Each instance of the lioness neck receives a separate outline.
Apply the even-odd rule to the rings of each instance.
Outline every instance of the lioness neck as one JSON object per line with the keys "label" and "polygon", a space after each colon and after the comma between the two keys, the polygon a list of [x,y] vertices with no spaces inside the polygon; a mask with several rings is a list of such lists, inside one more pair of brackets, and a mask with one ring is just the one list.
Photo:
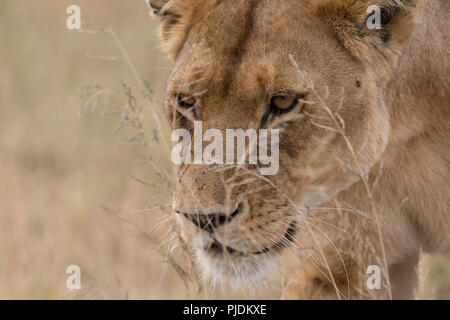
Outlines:
{"label": "lioness neck", "polygon": [[449,53],[450,41],[448,34],[450,23],[447,18],[450,14],[450,3],[445,0],[424,1],[419,4],[418,26],[414,34],[399,61],[398,65],[385,89],[385,95],[391,114],[391,122],[393,131],[392,144],[404,144],[420,135],[425,134],[429,135],[446,133],[450,139],[450,81],[449,77],[450,71],[450,57]]}
{"label": "lioness neck", "polygon": [[[448,222],[450,211],[450,196],[447,188],[450,177],[450,60],[449,50],[450,40],[447,34],[450,27],[450,4],[447,0],[423,1],[419,8],[419,24],[403,55],[391,79],[386,85],[385,96],[391,115],[391,128],[390,141],[384,157],[385,169],[387,174],[384,180],[385,193],[389,191],[409,200],[403,210],[418,230],[417,234],[424,235],[422,240],[425,249],[450,251],[450,228]],[[437,238],[436,234],[447,234],[444,238]]]}

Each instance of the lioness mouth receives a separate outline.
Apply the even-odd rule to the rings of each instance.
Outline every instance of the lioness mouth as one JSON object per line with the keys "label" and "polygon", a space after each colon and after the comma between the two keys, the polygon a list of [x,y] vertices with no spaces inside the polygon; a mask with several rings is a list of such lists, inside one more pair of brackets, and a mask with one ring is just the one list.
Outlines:
{"label": "lioness mouth", "polygon": [[297,230],[297,226],[295,222],[296,221],[292,221],[282,239],[274,245],[268,248],[265,248],[259,251],[248,253],[243,252],[233,248],[224,245],[214,238],[214,241],[204,250],[207,250],[222,254],[226,253],[230,255],[258,255],[263,254],[274,251],[279,251],[287,247],[290,242],[294,241],[294,237]]}

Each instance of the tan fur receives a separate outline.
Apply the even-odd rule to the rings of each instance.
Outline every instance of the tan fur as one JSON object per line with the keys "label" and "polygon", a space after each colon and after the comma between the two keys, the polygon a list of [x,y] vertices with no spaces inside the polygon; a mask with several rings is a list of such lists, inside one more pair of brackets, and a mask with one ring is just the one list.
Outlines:
{"label": "tan fur", "polygon": [[[259,128],[271,96],[286,90],[305,95],[305,108],[301,114],[287,115],[269,125],[283,130],[280,139],[280,171],[275,176],[259,177],[252,168],[188,165],[179,168],[173,207],[180,213],[197,213],[232,212],[238,203],[245,203],[243,212],[227,225],[216,229],[213,235],[200,230],[181,216],[179,220],[183,237],[194,245],[202,271],[215,280],[242,286],[257,284],[275,271],[277,256],[292,249],[300,257],[299,269],[284,294],[284,298],[352,298],[389,297],[386,280],[382,290],[367,290],[367,266],[380,265],[383,275],[388,275],[393,298],[413,298],[419,250],[450,254],[450,103],[450,41],[448,37],[450,6],[447,0],[359,0],[190,0],[152,1],[155,6],[171,12],[162,18],[162,35],[169,54],[176,60],[168,85],[167,112],[173,128],[192,128],[192,120],[202,120],[204,129]],[[378,4],[393,15],[383,30],[369,30],[365,24],[369,4]],[[196,114],[177,109],[174,97],[178,93],[196,96]],[[212,253],[207,250],[214,238],[241,253]],[[286,237],[286,231],[295,224],[295,240]],[[254,255],[265,248],[272,248],[268,253]]]}

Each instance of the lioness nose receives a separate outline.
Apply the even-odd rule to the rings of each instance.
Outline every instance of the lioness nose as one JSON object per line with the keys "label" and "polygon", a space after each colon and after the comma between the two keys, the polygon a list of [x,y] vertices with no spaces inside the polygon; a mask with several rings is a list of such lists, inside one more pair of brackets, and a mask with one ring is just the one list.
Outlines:
{"label": "lioness nose", "polygon": [[219,213],[212,213],[208,214],[198,213],[190,213],[182,212],[179,210],[175,210],[176,214],[181,214],[187,219],[199,228],[208,232],[213,233],[215,228],[219,227],[226,224],[230,222],[237,216],[241,213],[243,208],[243,204],[241,202],[237,207],[231,214]]}

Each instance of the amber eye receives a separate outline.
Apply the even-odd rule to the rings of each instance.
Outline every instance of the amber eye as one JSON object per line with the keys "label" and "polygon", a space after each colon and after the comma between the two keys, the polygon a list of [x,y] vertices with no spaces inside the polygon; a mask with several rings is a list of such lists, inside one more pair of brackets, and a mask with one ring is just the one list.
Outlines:
{"label": "amber eye", "polygon": [[186,109],[188,109],[194,107],[196,103],[196,99],[194,97],[183,94],[176,94],[177,104],[178,102],[179,107]]}
{"label": "amber eye", "polygon": [[283,96],[279,95],[281,96],[276,96],[272,97],[271,102],[271,107],[273,112],[277,112],[283,113],[288,112],[292,110],[298,105],[299,101],[299,97],[290,95],[288,96]]}

